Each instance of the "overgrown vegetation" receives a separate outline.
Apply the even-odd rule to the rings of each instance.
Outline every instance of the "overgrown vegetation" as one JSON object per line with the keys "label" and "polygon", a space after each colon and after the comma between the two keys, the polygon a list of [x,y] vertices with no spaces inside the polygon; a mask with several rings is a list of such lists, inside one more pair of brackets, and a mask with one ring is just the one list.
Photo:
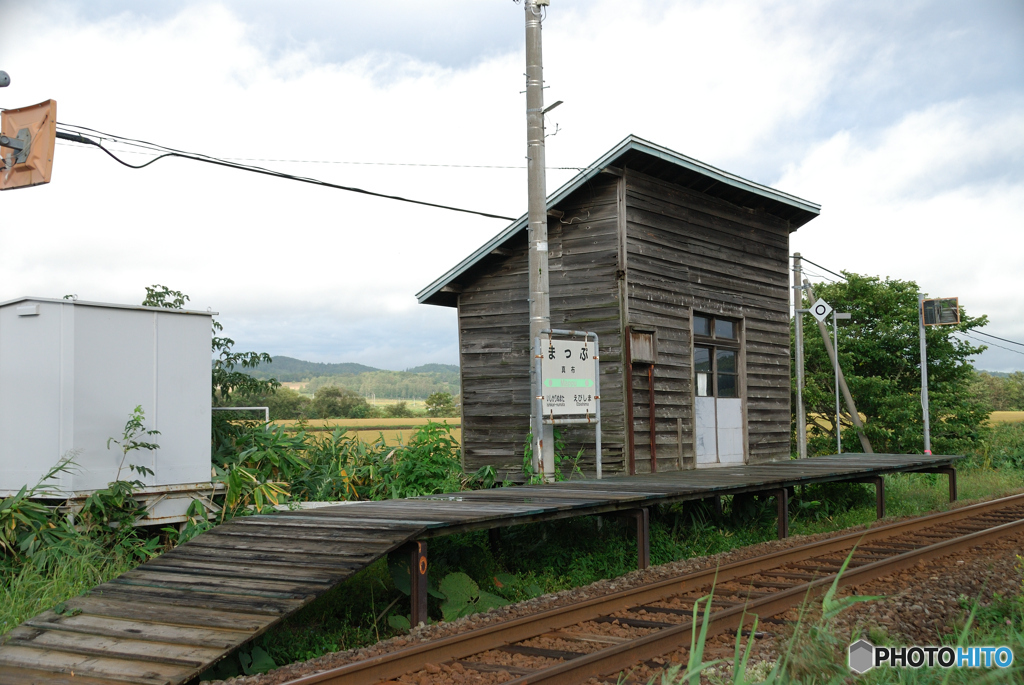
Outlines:
{"label": "overgrown vegetation", "polygon": [[[814,293],[840,311],[852,313],[852,320],[839,327],[839,360],[859,412],[865,416],[865,431],[876,453],[920,453],[924,447],[920,395],[921,384],[917,293],[920,289],[915,282],[845,273],[846,282],[814,285]],[[954,334],[985,326],[987,317],[971,317],[961,308],[961,324],[954,326],[932,326],[926,330],[932,449],[935,454],[960,454],[972,452],[981,438],[990,407],[971,390],[975,373],[969,359],[983,350]],[[805,326],[806,383],[803,395],[808,414],[824,417],[826,421],[812,421],[808,441],[809,454],[835,454],[835,417],[834,371],[822,340],[813,326]],[[858,452],[862,449],[844,407],[841,419],[845,451]]]}
{"label": "overgrown vegetation", "polygon": [[988,408],[994,411],[1024,411],[1024,372],[1019,371],[1006,374],[996,374],[985,371],[975,372],[971,387],[972,394],[985,404]]}

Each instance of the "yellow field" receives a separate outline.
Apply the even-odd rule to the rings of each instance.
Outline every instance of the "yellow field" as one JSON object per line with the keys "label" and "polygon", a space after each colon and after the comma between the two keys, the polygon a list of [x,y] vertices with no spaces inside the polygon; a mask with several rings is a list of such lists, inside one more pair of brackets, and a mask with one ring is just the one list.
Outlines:
{"label": "yellow field", "polygon": [[[459,418],[443,418],[439,419],[421,418],[371,418],[369,419],[313,419],[305,422],[306,430],[330,431],[338,427],[349,429],[344,435],[356,434],[362,442],[375,442],[382,433],[387,445],[395,445],[406,442],[416,429],[430,422],[445,423],[453,428],[452,436],[461,443],[461,422]],[[273,425],[289,428],[297,427],[300,422],[296,420],[281,420],[272,422]]]}
{"label": "yellow field", "polygon": [[[405,429],[403,430],[365,430],[355,431],[355,433],[362,442],[370,443],[375,442],[382,433],[387,445],[405,444],[415,431],[415,429]],[[461,444],[461,428],[453,428],[451,432],[452,437]],[[345,435],[351,435],[353,431],[348,431]]]}
{"label": "yellow field", "polygon": [[[1019,423],[1024,422],[1024,411],[993,411],[989,417],[989,423],[995,424],[1004,423]],[[808,432],[815,423],[826,430],[832,430],[832,423],[826,416],[813,414],[808,414]],[[861,413],[862,420],[866,421],[866,417]]]}
{"label": "yellow field", "polygon": [[995,411],[990,414],[989,421],[992,423],[1015,423],[1024,422],[1024,411]]}
{"label": "yellow field", "polygon": [[[413,428],[423,426],[430,422],[441,423],[446,423],[451,426],[462,425],[459,417],[434,419],[426,417],[418,417],[416,418],[375,418],[353,419],[310,419],[305,422],[307,427],[315,429],[331,429],[335,427],[343,427],[364,430],[379,428],[391,429],[398,428]],[[295,426],[301,422],[297,420],[280,420],[271,422],[275,425],[288,426]]]}

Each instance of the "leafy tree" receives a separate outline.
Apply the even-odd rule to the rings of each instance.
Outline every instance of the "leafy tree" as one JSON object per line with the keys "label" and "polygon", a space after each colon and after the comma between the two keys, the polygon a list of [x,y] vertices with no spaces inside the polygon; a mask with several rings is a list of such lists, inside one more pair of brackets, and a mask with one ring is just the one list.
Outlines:
{"label": "leafy tree", "polygon": [[[173,290],[165,286],[158,284],[146,287],[146,296],[142,304],[144,306],[157,307],[173,309],[183,309],[185,303],[191,298],[180,291]],[[66,299],[74,296],[65,296]]]}
{"label": "leafy tree", "polygon": [[219,402],[220,406],[230,406],[243,407],[247,406],[268,407],[271,421],[308,419],[316,417],[311,398],[287,387],[281,387],[269,393],[255,394],[244,394],[237,392],[232,393],[228,400]]}
{"label": "leafy tree", "polygon": [[[923,426],[920,399],[920,353],[919,349],[917,283],[844,272],[847,282],[815,285],[815,296],[823,298],[839,311],[852,313],[852,320],[839,330],[840,363],[859,412],[866,416],[865,431],[877,453],[920,453],[923,449]],[[969,331],[985,325],[988,317],[970,317],[961,309],[961,323],[955,326],[929,327],[926,333],[927,345],[932,451],[937,454],[964,453],[981,437],[988,410],[970,389],[974,371],[969,359],[984,350],[954,336],[957,331]],[[835,413],[834,371],[815,326],[808,326],[805,342],[806,377],[804,399],[809,415],[818,415],[831,424]],[[835,453],[835,428],[812,421],[809,451],[813,454]],[[845,451],[861,451],[848,416],[841,417]]]}
{"label": "leafy tree", "polygon": [[370,412],[370,408],[364,397],[349,389],[336,386],[325,386],[317,389],[312,402],[313,409],[318,418],[361,418],[367,416]]}
{"label": "leafy tree", "polygon": [[387,405],[384,411],[385,415],[390,418],[408,418],[414,416],[413,412],[405,401],[401,401],[394,404]]}
{"label": "leafy tree", "polygon": [[[268,353],[246,352],[236,352],[232,349],[235,343],[231,338],[217,336],[223,331],[223,327],[215,318],[212,322],[213,329],[212,348],[214,355],[212,375],[212,393],[214,402],[227,402],[232,392],[250,395],[270,394],[281,385],[276,379],[256,379],[236,368],[254,368],[262,364],[268,364],[273,361]],[[142,304],[148,306],[176,309],[183,309],[185,302],[190,300],[188,295],[159,284],[146,287],[146,296]]]}
{"label": "leafy tree", "polygon": [[980,400],[986,403],[992,410],[1001,411],[1019,411],[1024,410],[1024,372],[1018,371],[1004,376],[995,375],[985,372],[977,372],[972,383],[972,392]]}
{"label": "leafy tree", "polygon": [[453,396],[449,393],[445,392],[435,392],[426,399],[425,403],[428,416],[433,417],[450,417],[455,416],[457,412]]}

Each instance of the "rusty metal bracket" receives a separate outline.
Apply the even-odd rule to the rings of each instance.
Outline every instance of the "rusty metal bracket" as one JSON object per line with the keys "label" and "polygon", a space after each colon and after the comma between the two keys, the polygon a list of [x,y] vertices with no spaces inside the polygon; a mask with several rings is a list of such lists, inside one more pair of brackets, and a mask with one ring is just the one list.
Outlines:
{"label": "rusty metal bracket", "polygon": [[909,471],[910,473],[942,474],[948,476],[949,490],[949,502],[955,502],[958,498],[957,477],[956,468],[952,466],[939,467],[919,470]]}
{"label": "rusty metal bracket", "polygon": [[880,475],[873,477],[853,480],[845,482],[868,484],[872,484],[875,486],[876,501],[876,518],[881,519],[885,517],[886,513],[884,487],[884,477]]}
{"label": "rusty metal bracket", "polygon": [[787,488],[781,488],[774,491],[777,507],[777,530],[779,539],[784,539],[788,537],[789,533],[789,517],[788,513],[789,503],[789,492]]}
{"label": "rusty metal bracket", "polygon": [[408,543],[405,548],[409,555],[410,569],[411,626],[414,628],[421,624],[429,624],[429,620],[427,608],[428,592],[428,571],[427,542],[421,540]]}
{"label": "rusty metal bracket", "polygon": [[649,508],[644,507],[636,509],[631,509],[617,512],[613,515],[618,518],[624,518],[633,522],[635,526],[635,532],[637,544],[638,564],[638,569],[642,570],[650,567],[650,535]]}

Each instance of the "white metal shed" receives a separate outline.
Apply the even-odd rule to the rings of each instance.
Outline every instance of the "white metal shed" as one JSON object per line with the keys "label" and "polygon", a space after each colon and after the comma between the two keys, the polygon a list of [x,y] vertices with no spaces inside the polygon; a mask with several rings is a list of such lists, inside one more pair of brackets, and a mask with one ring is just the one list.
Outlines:
{"label": "white metal shed", "polygon": [[[104,487],[117,476],[121,455],[115,444],[108,450],[107,439],[120,436],[133,409],[141,404],[146,416],[146,428],[161,431],[155,438],[160,450],[130,453],[128,461],[151,468],[155,474],[141,478],[150,494],[210,490],[211,352],[211,312],[207,312],[43,298],[22,298],[0,303],[0,497],[16,492],[24,485],[34,485],[62,456],[74,453],[77,469],[52,481],[52,489],[71,496]],[[125,464],[121,479],[135,479]]]}

